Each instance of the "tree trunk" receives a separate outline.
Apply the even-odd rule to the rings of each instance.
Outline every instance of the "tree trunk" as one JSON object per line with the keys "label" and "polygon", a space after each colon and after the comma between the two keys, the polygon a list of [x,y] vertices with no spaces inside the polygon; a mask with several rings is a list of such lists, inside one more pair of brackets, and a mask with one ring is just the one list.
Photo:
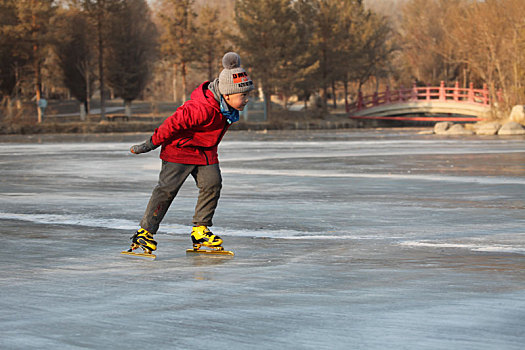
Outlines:
{"label": "tree trunk", "polygon": [[210,58],[207,63],[208,67],[208,79],[210,82],[213,81],[214,77],[213,76],[213,60]]}
{"label": "tree trunk", "polygon": [[270,113],[271,115],[271,94],[266,91],[263,92],[264,100],[264,121],[267,121],[269,118]]}
{"label": "tree trunk", "polygon": [[328,88],[325,83],[324,85],[323,83],[323,90],[322,102],[323,104],[322,109],[325,110],[327,109],[328,103]]}
{"label": "tree trunk", "polygon": [[[90,106],[91,93],[90,84],[90,74],[88,65],[87,62],[85,66],[86,86],[86,99],[84,103],[84,108],[85,114],[89,114]],[[81,120],[86,120],[84,115],[84,119],[81,118]]]}
{"label": "tree trunk", "polygon": [[345,111],[347,112],[349,111],[348,94],[348,82],[346,79],[343,83],[344,89],[344,95]]}
{"label": "tree trunk", "polygon": [[335,81],[332,81],[332,86],[333,108],[336,109],[337,107],[337,103],[336,98],[337,100],[336,93]]}
{"label": "tree trunk", "polygon": [[80,119],[81,121],[85,121],[86,119],[86,104],[84,101],[82,104],[81,102],[79,106],[80,112]]}
{"label": "tree trunk", "polygon": [[177,78],[177,65],[175,64],[173,64],[172,71],[172,87],[173,101],[175,102],[179,101],[177,99],[177,83],[178,85]]}
{"label": "tree trunk", "polygon": [[98,34],[98,47],[99,51],[98,64],[99,73],[100,91],[100,115],[101,121],[107,120],[105,113],[105,97],[104,93],[105,87],[104,77],[103,60],[103,36],[102,31],[103,9],[99,7],[98,12],[97,24]]}
{"label": "tree trunk", "polygon": [[183,62],[181,67],[182,83],[182,103],[184,103],[187,99],[187,89],[186,70],[186,64],[187,63]]}
{"label": "tree trunk", "polygon": [[37,109],[37,119],[38,123],[42,123],[43,119],[42,111],[39,106],[39,104],[41,97],[41,74],[40,67],[39,50],[37,34],[37,18],[35,12],[32,15],[32,20],[33,38],[32,36],[33,44],[34,75],[35,85],[35,97]]}
{"label": "tree trunk", "polygon": [[[5,115],[2,116],[4,117],[11,118],[13,113],[13,105],[12,100],[10,96],[4,96],[2,100],[2,101],[1,105],[5,105]],[[2,119],[1,117],[0,119]]]}
{"label": "tree trunk", "polygon": [[41,96],[39,95],[41,95],[38,89],[37,90],[36,97],[37,115],[37,119],[38,123],[42,123],[43,121],[43,116],[41,108],[39,107],[39,103]]}

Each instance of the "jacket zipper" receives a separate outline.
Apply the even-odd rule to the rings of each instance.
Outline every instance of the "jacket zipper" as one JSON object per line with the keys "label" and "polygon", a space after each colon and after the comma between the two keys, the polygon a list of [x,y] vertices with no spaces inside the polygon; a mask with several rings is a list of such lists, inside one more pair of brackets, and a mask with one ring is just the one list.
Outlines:
{"label": "jacket zipper", "polygon": [[216,147],[218,147],[218,145],[222,139],[228,128],[228,124],[226,124],[223,128],[223,129],[219,138],[215,145],[211,147],[199,147],[199,149],[202,153],[204,156],[206,160],[206,164],[209,165],[210,165],[208,157],[206,153],[205,152],[206,149],[210,149]]}

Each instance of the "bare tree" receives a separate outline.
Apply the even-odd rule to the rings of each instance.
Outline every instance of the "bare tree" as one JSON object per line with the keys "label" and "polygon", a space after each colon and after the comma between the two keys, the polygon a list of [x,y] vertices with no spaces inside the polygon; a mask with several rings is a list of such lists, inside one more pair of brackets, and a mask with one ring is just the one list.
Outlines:
{"label": "bare tree", "polygon": [[271,110],[270,97],[274,92],[279,91],[288,94],[291,90],[291,84],[295,78],[295,70],[297,66],[294,61],[295,56],[299,54],[299,48],[305,49],[301,44],[299,29],[297,25],[297,15],[292,6],[292,0],[239,0],[236,3],[236,21],[239,28],[239,33],[235,38],[234,42],[239,46],[243,59],[247,66],[253,68],[253,76],[258,85],[262,87],[265,103],[265,109],[269,114]]}
{"label": "bare tree", "polygon": [[107,120],[105,113],[105,103],[106,99],[105,94],[105,80],[104,57],[106,46],[106,39],[108,34],[107,27],[108,29],[107,18],[110,12],[118,8],[124,0],[78,0],[83,6],[88,13],[96,28],[98,55],[98,72],[100,96],[101,120]]}
{"label": "bare tree", "polygon": [[[462,80],[464,87],[472,82],[478,85],[487,84],[493,101],[503,98],[503,107],[509,107],[517,103],[522,103],[525,96],[525,63],[522,53],[525,49],[525,7],[522,0],[490,0],[480,1],[458,0],[408,0],[404,8],[402,22],[400,28],[402,52],[401,56],[406,68],[405,73],[410,73],[416,79],[429,84],[436,84],[440,81]],[[503,94],[497,94],[500,88]]]}
{"label": "bare tree", "polygon": [[525,48],[525,24],[523,20],[525,16],[525,8],[522,1],[516,0],[487,0],[483,2],[470,2],[464,1],[458,11],[448,14],[447,18],[455,23],[455,26],[448,26],[447,38],[456,49],[458,61],[466,65],[471,72],[472,80],[478,78],[489,86],[490,93],[494,101],[498,101],[497,90],[501,88],[504,107],[509,107],[517,103],[522,103],[525,96],[523,89],[525,78],[525,60],[521,59]]}
{"label": "bare tree", "polygon": [[341,2],[337,0],[314,0],[315,15],[314,20],[314,31],[312,39],[313,50],[318,53],[319,69],[319,81],[321,85],[322,95],[324,106],[327,107],[328,93],[328,88],[335,79],[338,72],[337,68],[338,64],[338,52],[337,43],[341,42],[344,31],[344,26],[337,25],[340,19],[340,10]]}
{"label": "bare tree", "polygon": [[[55,9],[53,0],[19,0],[15,3],[16,15],[18,19],[16,24],[12,29],[19,40],[29,43],[31,49],[30,53],[26,52],[29,55],[32,66],[34,94],[37,105],[39,105],[42,97],[42,63],[46,54],[46,49],[49,42],[48,27],[52,16]],[[43,118],[40,108],[37,108],[37,119],[40,124]]]}
{"label": "bare tree", "polygon": [[207,73],[207,79],[211,81],[216,75],[217,68],[217,64],[224,53],[227,44],[224,28],[220,20],[220,11],[218,7],[213,7],[207,4],[198,9],[197,31],[199,38],[195,42],[196,55],[200,58],[195,62],[200,63],[201,68],[205,69]]}
{"label": "bare tree", "polygon": [[54,30],[54,50],[58,60],[60,71],[61,69],[64,84],[75,98],[81,102],[81,120],[84,120],[86,113],[89,113],[91,96],[92,96],[94,83],[96,77],[94,73],[95,69],[95,50],[92,44],[93,39],[91,33],[95,32],[83,13],[74,7],[67,10],[62,10],[56,18],[53,24]]}
{"label": "bare tree", "polygon": [[15,0],[6,0],[0,2],[0,93],[2,100],[2,106],[6,106],[7,116],[12,117],[12,105],[13,97],[18,97],[20,92],[21,71],[23,67],[27,65],[31,56],[31,47],[28,41],[21,40],[22,33],[19,31],[20,20],[17,14],[17,4]]}
{"label": "bare tree", "polygon": [[400,61],[404,69],[404,75],[408,76],[408,80],[423,82],[427,84],[437,84],[441,81],[454,81],[458,78],[459,64],[455,58],[457,53],[456,49],[446,37],[446,30],[450,25],[457,26],[457,24],[450,23],[448,15],[457,11],[459,4],[462,0],[411,0],[406,3],[402,11],[403,16],[400,28],[402,50],[401,54],[402,58]]}
{"label": "bare tree", "polygon": [[359,6],[359,7],[350,13],[354,13],[353,20],[354,27],[351,30],[354,45],[351,46],[347,56],[349,60],[347,68],[347,76],[358,83],[358,91],[361,91],[362,86],[371,76],[375,76],[376,79],[389,73],[389,67],[390,57],[395,48],[390,36],[390,27],[385,18],[374,13]]}
{"label": "bare tree", "polygon": [[176,90],[176,74],[179,69],[183,80],[182,81],[183,101],[186,101],[187,87],[186,77],[188,64],[196,59],[196,46],[194,40],[196,40],[196,14],[193,9],[194,0],[160,0],[159,12],[159,16],[161,24],[161,51],[163,55],[166,55],[173,64],[174,78],[174,100],[177,101]]}

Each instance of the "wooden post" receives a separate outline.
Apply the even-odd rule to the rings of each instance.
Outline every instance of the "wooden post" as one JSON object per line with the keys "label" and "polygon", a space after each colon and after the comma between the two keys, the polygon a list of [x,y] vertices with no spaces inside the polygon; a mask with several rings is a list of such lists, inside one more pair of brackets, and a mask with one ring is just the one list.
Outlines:
{"label": "wooden post", "polygon": [[474,97],[474,86],[473,82],[470,82],[468,92],[468,101],[472,103],[474,103],[475,102]]}
{"label": "wooden post", "polygon": [[411,92],[411,98],[409,99],[413,100],[417,100],[418,98],[418,93],[416,84],[414,81]]}
{"label": "wooden post", "polygon": [[454,101],[458,101],[459,100],[458,96],[459,92],[459,82],[457,81],[456,80],[455,85],[453,93],[453,97]]}
{"label": "wooden post", "polygon": [[439,95],[439,100],[446,100],[445,88],[445,84],[444,81],[442,81],[440,82]]}

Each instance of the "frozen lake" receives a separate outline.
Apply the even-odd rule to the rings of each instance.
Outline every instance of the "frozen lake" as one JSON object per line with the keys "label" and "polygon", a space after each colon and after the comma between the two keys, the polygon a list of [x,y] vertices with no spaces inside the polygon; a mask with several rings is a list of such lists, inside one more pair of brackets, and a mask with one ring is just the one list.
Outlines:
{"label": "frozen lake", "polygon": [[0,349],[124,349],[143,346],[168,349],[522,349],[525,339],[525,137],[445,137],[418,134],[416,129],[291,132],[229,132],[219,148],[224,187],[212,228],[236,254],[235,258],[186,256],[185,249],[190,247],[189,232],[198,190],[190,177],[172,205],[156,238],[159,244],[156,262],[120,256],[119,252],[129,247],[129,238],[137,228],[160,170],[159,150],[138,156],[128,153],[129,146],[148,138],[148,134],[42,136],[0,136],[0,261],[3,267],[0,273]]}

